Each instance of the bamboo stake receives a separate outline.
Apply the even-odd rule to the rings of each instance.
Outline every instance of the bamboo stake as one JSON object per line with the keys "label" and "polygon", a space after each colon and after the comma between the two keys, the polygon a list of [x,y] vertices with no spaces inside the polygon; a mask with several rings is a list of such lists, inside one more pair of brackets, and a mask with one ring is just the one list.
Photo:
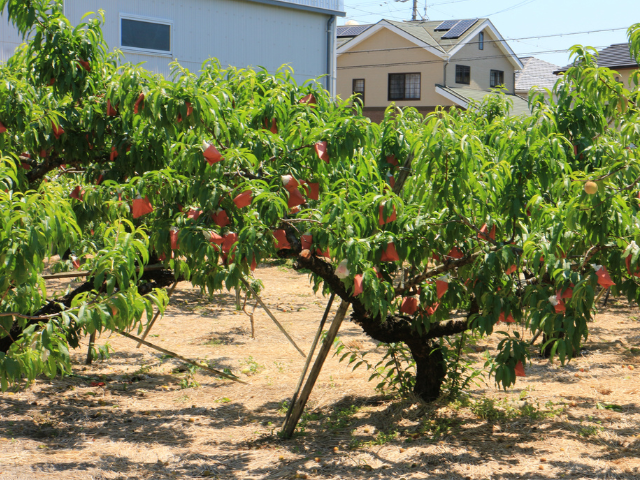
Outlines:
{"label": "bamboo stake", "polygon": [[292,411],[294,405],[297,399],[309,366],[313,357],[314,352],[329,314],[333,302],[335,297],[335,293],[332,293],[326,307],[324,314],[322,318],[315,337],[306,360],[303,370],[301,374],[294,394],[284,422],[286,424]]}
{"label": "bamboo stake", "polygon": [[[160,310],[159,308],[154,317],[144,332],[141,338],[144,341],[151,329],[158,318],[160,314]],[[170,298],[176,287],[178,283],[178,281],[176,281],[171,287],[167,293],[167,296]],[[141,344],[139,342],[136,348],[140,348]]]}
{"label": "bamboo stake", "polygon": [[283,426],[282,433],[285,438],[291,437],[299,420],[324,363],[330,350],[334,340],[345,316],[350,304],[348,302],[342,301],[320,349],[305,385],[300,395],[292,409],[291,414]]}
{"label": "bamboo stake", "polygon": [[303,357],[306,357],[302,350],[299,348],[295,342],[289,335],[284,328],[278,321],[261,299],[248,282],[241,276],[240,279],[251,293],[255,296],[258,302],[263,308],[268,315],[274,322],[289,341]]}
{"label": "bamboo stake", "polygon": [[182,361],[215,374],[242,384],[249,385],[247,383],[234,376],[195,362],[176,353],[165,349],[120,330],[115,330],[120,334],[128,338],[141,343],[148,347],[169,355]]}

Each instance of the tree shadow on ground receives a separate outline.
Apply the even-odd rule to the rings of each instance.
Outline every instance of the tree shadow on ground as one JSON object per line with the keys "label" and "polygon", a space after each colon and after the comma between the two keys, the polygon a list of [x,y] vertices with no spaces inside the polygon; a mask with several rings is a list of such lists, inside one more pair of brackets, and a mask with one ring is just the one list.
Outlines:
{"label": "tree shadow on ground", "polygon": [[[93,462],[69,462],[52,464],[44,462],[39,462],[32,465],[32,470],[36,472],[57,473],[84,471],[88,473],[92,470],[111,473],[108,478],[119,480],[139,480],[151,478],[217,478],[221,475],[236,471],[243,471],[249,463],[249,456],[245,454],[228,454],[216,455],[188,454],[180,457],[180,461],[135,462],[125,457],[113,455],[102,455]],[[233,468],[228,467],[232,461]],[[105,477],[91,477],[95,478],[107,478]]]}
{"label": "tree shadow on ground", "polygon": [[[164,462],[135,462],[130,458],[106,454],[87,462],[46,463],[46,458],[31,465],[34,472],[96,471],[105,472],[128,472],[111,478],[247,478],[293,478],[300,473],[321,478],[400,478],[420,472],[436,479],[466,478],[466,474],[458,465],[467,465],[480,468],[492,463],[504,466],[505,471],[495,471],[492,478],[523,478],[520,467],[529,467],[518,458],[536,459],[539,455],[530,444],[540,439],[540,435],[561,437],[566,440],[574,439],[606,447],[593,455],[609,461],[621,460],[640,446],[638,438],[625,447],[596,437],[586,439],[578,429],[581,419],[543,415],[537,410],[485,419],[462,414],[459,404],[424,404],[411,399],[395,400],[383,396],[373,397],[351,396],[317,410],[309,410],[303,415],[297,432],[292,439],[282,440],[278,434],[286,412],[286,403],[269,401],[251,410],[240,402],[225,401],[214,408],[191,408],[187,406],[137,412],[115,410],[116,396],[93,398],[61,402],[36,410],[24,401],[9,399],[0,406],[0,428],[15,438],[36,439],[48,447],[47,454],[58,452],[81,452],[92,439],[105,438],[112,441],[186,448],[195,440],[196,433],[189,418],[199,416],[198,424],[213,430],[254,424],[265,433],[258,439],[241,442],[213,437],[208,443],[212,452],[207,454],[187,452]],[[579,459],[571,458],[566,461],[539,462],[546,469],[554,468],[588,478],[595,474],[592,466],[581,463]],[[550,473],[540,470],[524,478],[556,478]],[[23,420],[10,422],[5,420],[11,412],[23,412]],[[617,430],[620,435],[630,436],[638,430],[628,426]],[[66,379],[50,385],[59,391]],[[255,457],[265,457],[265,461],[257,462]],[[622,408],[638,408],[634,404]],[[258,464],[248,472],[247,467]],[[45,391],[41,396],[52,396]]]}
{"label": "tree shadow on ground", "polygon": [[[569,421],[554,417],[537,418],[535,412],[510,418],[486,420],[480,418],[470,419],[453,411],[446,414],[438,413],[438,405],[426,405],[409,401],[391,401],[384,398],[347,397],[317,412],[303,414],[297,433],[292,439],[282,440],[277,434],[282,422],[282,407],[279,424],[275,422],[274,408],[264,417],[278,427],[273,433],[243,445],[245,449],[265,451],[276,448],[284,450],[288,455],[281,457],[278,465],[255,469],[250,472],[260,478],[294,478],[300,472],[325,478],[399,478],[419,472],[434,478],[466,478],[465,471],[455,469],[458,464],[481,466],[494,462],[504,466],[520,465],[519,457],[535,459],[540,455],[527,443],[539,440],[540,435],[557,435],[567,439],[582,439]],[[594,475],[593,466],[581,463],[579,459],[571,458],[566,461],[550,462],[538,461],[542,468],[536,471],[535,478],[556,478],[554,473],[545,473],[545,467],[556,467],[577,475]],[[638,441],[622,450],[618,444],[599,440],[599,444],[607,449],[600,457],[610,460],[623,459],[629,450],[638,447]],[[522,478],[521,471],[495,471],[492,478]],[[238,443],[216,442],[217,447],[231,451],[238,448]],[[366,409],[380,402],[384,404],[384,409]],[[619,429],[621,434],[630,433],[625,429]]]}

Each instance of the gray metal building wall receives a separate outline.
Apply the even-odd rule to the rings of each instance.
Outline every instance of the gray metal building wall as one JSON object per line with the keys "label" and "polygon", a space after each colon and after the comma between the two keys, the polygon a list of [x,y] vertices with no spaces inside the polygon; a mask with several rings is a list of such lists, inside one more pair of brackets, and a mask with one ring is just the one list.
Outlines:
{"label": "gray metal building wall", "polygon": [[[327,74],[327,49],[330,49],[331,59],[335,58],[334,47],[327,44],[327,27],[332,12],[325,13],[293,9],[270,1],[223,0],[65,0],[65,14],[73,24],[78,24],[85,13],[102,9],[105,13],[104,37],[111,49],[120,48],[125,54],[125,60],[134,63],[145,62],[145,67],[151,71],[168,75],[170,62],[175,60],[193,72],[198,72],[203,61],[211,57],[217,57],[223,66],[231,65],[239,68],[262,66],[274,73],[282,64],[290,64],[295,72],[295,79],[300,82]],[[172,55],[135,52],[120,46],[120,18],[123,13],[172,21]],[[5,16],[0,23],[2,47],[0,61],[6,60],[21,41],[14,28],[8,25]],[[291,3],[317,8],[342,7],[342,0],[295,0]],[[328,87],[332,86],[326,78],[321,82]],[[332,34],[335,40],[335,21]]]}
{"label": "gray metal building wall", "polygon": [[16,28],[7,22],[6,17],[6,11],[0,18],[0,62],[4,62],[12,55],[15,50],[23,41]]}

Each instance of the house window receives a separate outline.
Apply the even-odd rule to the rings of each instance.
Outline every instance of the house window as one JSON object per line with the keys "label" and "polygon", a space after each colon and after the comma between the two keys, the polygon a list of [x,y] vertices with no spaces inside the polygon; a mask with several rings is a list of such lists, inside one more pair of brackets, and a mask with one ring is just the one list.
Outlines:
{"label": "house window", "polygon": [[496,87],[500,85],[504,85],[504,73],[503,71],[495,70],[490,70],[490,87]]}
{"label": "house window", "polygon": [[165,20],[152,19],[144,17],[123,17],[120,18],[121,22],[121,46],[130,49],[158,52],[170,54],[171,52],[172,23]]}
{"label": "house window", "polygon": [[421,73],[407,73],[405,74],[389,74],[388,93],[388,100],[420,100],[420,93]]}
{"label": "house window", "polygon": [[485,33],[481,32],[479,34],[479,40],[478,44],[479,46],[479,50],[484,50],[484,34]]}
{"label": "house window", "polygon": [[352,84],[352,94],[357,96],[357,98],[364,107],[365,95],[365,79],[353,79]]}
{"label": "house window", "polygon": [[470,85],[470,67],[462,65],[456,65],[456,76],[455,81],[456,83]]}

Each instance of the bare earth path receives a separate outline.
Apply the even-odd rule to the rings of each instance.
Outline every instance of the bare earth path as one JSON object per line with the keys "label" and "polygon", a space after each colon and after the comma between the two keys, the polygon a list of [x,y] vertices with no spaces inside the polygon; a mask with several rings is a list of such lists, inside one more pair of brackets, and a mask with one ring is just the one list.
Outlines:
{"label": "bare earth path", "polygon": [[[99,337],[98,344],[110,343],[114,350],[111,359],[84,367],[85,346],[72,352],[76,376],[52,381],[42,379],[20,391],[0,393],[0,479],[158,479],[191,478],[248,479],[305,478],[314,479],[498,479],[502,478],[551,479],[640,479],[640,311],[621,302],[613,302],[599,313],[580,357],[564,368],[537,357],[527,368],[527,375],[509,392],[496,391],[492,382],[473,390],[470,401],[426,405],[379,396],[364,369],[355,371],[330,356],[319,379],[301,426],[301,433],[292,440],[282,441],[276,436],[304,361],[260,308],[256,310],[256,340],[251,340],[248,316],[235,311],[233,294],[219,294],[211,301],[185,284],[179,285],[167,313],[155,326],[148,340],[187,357],[210,362],[217,369],[228,368],[250,383],[247,387],[198,371],[192,377],[182,364],[117,335]],[[306,276],[275,266],[262,266],[255,273],[265,284],[264,300],[304,351],[308,351],[327,299],[312,291]],[[357,326],[345,321],[339,334],[343,342],[378,359],[381,353]],[[473,351],[467,358],[482,362],[482,353]],[[490,353],[495,345],[493,338],[478,345],[488,347]]]}

